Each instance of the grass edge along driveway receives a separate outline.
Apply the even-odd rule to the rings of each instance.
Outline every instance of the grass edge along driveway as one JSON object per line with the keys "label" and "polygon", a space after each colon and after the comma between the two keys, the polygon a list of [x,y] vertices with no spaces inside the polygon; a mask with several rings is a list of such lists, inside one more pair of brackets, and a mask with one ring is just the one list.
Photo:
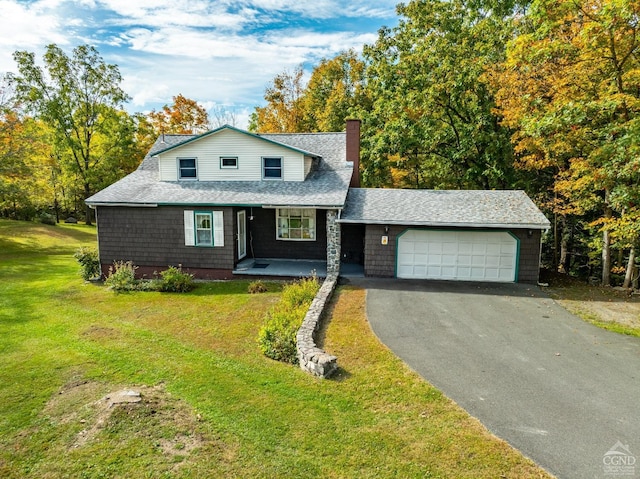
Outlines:
{"label": "grass edge along driveway", "polygon": [[[536,478],[549,476],[521,454],[487,432],[482,425],[417,376],[380,343],[371,332],[364,313],[365,291],[342,286],[335,295],[325,347],[339,358],[340,372],[334,380],[318,380],[296,368],[269,360],[259,353],[255,340],[265,311],[278,297],[280,284],[270,282],[267,294],[247,295],[245,281],[207,283],[184,295],[153,293],[114,294],[102,286],[82,284],[72,254],[78,246],[95,243],[95,229],[84,226],[46,226],[0,219],[0,431],[0,478],[110,477],[295,477]],[[106,407],[106,395],[131,388],[142,392],[142,402]]]}

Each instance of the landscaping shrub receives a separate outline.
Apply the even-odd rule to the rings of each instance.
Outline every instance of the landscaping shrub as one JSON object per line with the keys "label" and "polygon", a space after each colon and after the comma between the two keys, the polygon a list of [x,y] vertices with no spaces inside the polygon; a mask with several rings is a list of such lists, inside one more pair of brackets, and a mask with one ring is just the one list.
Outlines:
{"label": "landscaping shrub", "polygon": [[81,267],[80,274],[85,281],[95,278],[99,278],[101,275],[101,268],[97,249],[88,247],[80,247],[74,254],[74,258],[77,260]]}
{"label": "landscaping shrub", "polygon": [[294,308],[305,304],[310,305],[316,294],[319,288],[319,284],[317,279],[314,275],[313,277],[305,278],[284,287],[281,298],[284,303]]}
{"label": "landscaping shrub", "polygon": [[128,291],[138,290],[138,283],[135,278],[135,272],[137,268],[131,261],[123,262],[125,261],[116,261],[113,266],[110,266],[108,275],[104,283],[116,292]]}
{"label": "landscaping shrub", "polygon": [[284,288],[279,302],[268,311],[265,323],[259,332],[258,343],[261,351],[269,358],[297,365],[298,360],[297,356],[296,339],[297,332],[301,325],[308,309],[319,288],[318,280],[314,277],[289,284]]}
{"label": "landscaping shrub", "polygon": [[151,280],[141,279],[136,279],[135,276],[137,268],[131,261],[118,261],[111,266],[105,284],[113,290],[117,292],[128,291],[151,291],[174,292],[187,292],[192,290],[195,286],[193,279],[193,275],[182,271],[181,267],[175,267],[171,266],[159,273],[159,278]]}
{"label": "landscaping shrub", "polygon": [[248,293],[251,294],[263,293],[267,291],[267,288],[263,281],[259,280],[258,280],[251,282],[248,287]]}
{"label": "landscaping shrub", "polygon": [[38,219],[40,223],[50,225],[54,225],[54,227],[57,223],[56,218],[55,216],[44,212],[39,215]]}
{"label": "landscaping shrub", "polygon": [[159,290],[165,292],[186,292],[190,291],[194,288],[193,275],[182,271],[180,267],[171,266],[166,270],[162,271],[160,274],[161,278],[159,282],[160,285]]}

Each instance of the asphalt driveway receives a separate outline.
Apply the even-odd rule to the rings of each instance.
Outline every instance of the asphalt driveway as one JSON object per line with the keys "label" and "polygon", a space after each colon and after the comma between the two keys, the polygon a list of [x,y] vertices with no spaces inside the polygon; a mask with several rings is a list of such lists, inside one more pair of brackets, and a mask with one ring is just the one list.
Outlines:
{"label": "asphalt driveway", "polygon": [[357,282],[367,289],[367,313],[371,326],[380,339],[412,368],[483,423],[492,433],[505,440],[559,478],[640,478],[640,339],[608,332],[586,323],[570,314],[533,285],[363,279]]}

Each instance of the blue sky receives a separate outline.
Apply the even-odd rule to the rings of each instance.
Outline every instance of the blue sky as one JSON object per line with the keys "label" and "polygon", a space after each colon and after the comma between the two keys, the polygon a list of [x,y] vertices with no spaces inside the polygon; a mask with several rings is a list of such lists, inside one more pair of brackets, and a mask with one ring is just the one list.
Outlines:
{"label": "blue sky", "polygon": [[255,106],[264,103],[262,96],[265,88],[276,74],[303,64],[307,72],[322,58],[330,58],[343,50],[374,42],[381,26],[396,26],[395,0],[235,0],[36,0],[32,1],[0,0],[0,72],[15,71],[12,53],[16,50],[32,51],[40,59],[47,43],[55,43],[68,52],[75,46],[86,43],[94,45],[108,63],[117,64],[124,78],[123,88],[132,98],[127,110],[146,112],[170,103],[173,96],[180,93],[199,102],[209,110],[222,107],[236,114],[238,127],[246,127],[249,115]]}

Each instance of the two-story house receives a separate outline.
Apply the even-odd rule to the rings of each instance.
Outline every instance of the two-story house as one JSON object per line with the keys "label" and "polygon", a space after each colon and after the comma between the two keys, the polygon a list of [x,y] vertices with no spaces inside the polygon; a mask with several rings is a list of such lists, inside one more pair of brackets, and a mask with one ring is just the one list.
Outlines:
{"label": "two-story house", "polygon": [[230,278],[255,262],[266,265],[272,259],[313,260],[326,262],[326,273],[339,274],[341,262],[360,263],[366,276],[491,281],[538,281],[541,231],[548,228],[550,223],[522,191],[450,191],[371,189],[359,189],[359,161],[360,121],[348,120],[346,132],[302,134],[254,134],[228,125],[200,135],[164,135],[158,139],[136,171],[86,200],[96,210],[100,259],[104,273],[114,261],[131,260],[139,267],[138,273],[149,275],[170,265],[180,265],[200,278]]}

